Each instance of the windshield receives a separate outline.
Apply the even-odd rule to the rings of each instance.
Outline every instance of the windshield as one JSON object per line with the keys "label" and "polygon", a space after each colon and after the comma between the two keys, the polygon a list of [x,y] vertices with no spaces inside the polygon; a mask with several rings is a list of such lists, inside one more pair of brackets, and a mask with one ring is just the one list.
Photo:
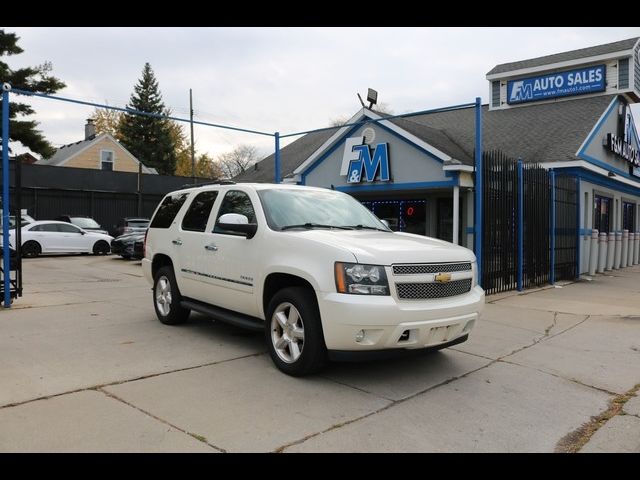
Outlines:
{"label": "windshield", "polygon": [[89,229],[101,229],[101,226],[94,220],[90,218],[80,217],[70,217],[70,221],[75,225],[82,228]]}
{"label": "windshield", "polygon": [[330,190],[324,191],[300,189],[265,189],[258,192],[270,229],[279,230],[295,228],[363,228],[390,231],[374,214],[352,197],[346,194]]}

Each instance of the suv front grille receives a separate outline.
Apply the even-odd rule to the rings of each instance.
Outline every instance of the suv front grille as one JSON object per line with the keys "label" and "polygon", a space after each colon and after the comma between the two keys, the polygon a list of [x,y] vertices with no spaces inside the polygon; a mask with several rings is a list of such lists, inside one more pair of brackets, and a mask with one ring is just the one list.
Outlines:
{"label": "suv front grille", "polygon": [[411,275],[435,273],[447,272],[468,271],[472,269],[470,262],[466,262],[462,263],[453,263],[431,264],[421,264],[399,265],[393,265],[393,275]]}
{"label": "suv front grille", "polygon": [[442,298],[460,295],[469,292],[471,288],[472,279],[464,279],[447,282],[449,283],[396,283],[397,294],[400,299],[419,299]]}

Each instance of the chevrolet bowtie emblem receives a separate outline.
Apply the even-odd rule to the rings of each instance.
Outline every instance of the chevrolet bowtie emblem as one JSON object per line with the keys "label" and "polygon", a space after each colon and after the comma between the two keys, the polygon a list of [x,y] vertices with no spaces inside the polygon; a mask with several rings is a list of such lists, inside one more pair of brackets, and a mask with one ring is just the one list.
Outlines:
{"label": "chevrolet bowtie emblem", "polygon": [[446,283],[450,281],[451,279],[451,273],[439,273],[435,275],[435,281],[441,283]]}

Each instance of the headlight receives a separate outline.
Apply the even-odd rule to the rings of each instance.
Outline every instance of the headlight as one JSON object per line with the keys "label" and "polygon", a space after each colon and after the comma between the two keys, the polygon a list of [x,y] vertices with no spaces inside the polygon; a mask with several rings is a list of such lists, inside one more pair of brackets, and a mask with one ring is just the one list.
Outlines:
{"label": "headlight", "polygon": [[389,295],[389,288],[386,274],[384,266],[336,262],[335,265],[335,277],[337,292],[340,293],[370,295]]}

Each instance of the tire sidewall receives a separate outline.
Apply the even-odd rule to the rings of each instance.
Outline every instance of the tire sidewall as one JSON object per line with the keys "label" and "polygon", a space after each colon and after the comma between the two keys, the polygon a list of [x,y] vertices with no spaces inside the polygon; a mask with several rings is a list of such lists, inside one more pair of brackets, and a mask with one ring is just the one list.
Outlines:
{"label": "tire sidewall", "polygon": [[[265,335],[270,355],[276,366],[283,372],[292,376],[302,376],[317,372],[323,367],[326,362],[327,354],[318,306],[315,294],[312,289],[301,287],[288,287],[277,292],[270,302],[267,311],[265,329]],[[294,363],[287,363],[278,356],[271,334],[271,325],[273,313],[281,303],[290,303],[297,309],[302,319],[304,330],[304,345],[300,356]]]}
{"label": "tire sidewall", "polygon": [[[37,242],[30,240],[23,245],[22,248],[23,249],[22,256],[28,258],[33,258],[38,256],[41,252],[41,248],[39,244]],[[25,248],[26,246],[26,250],[30,253],[25,255]]]}
{"label": "tire sidewall", "polygon": [[[185,322],[189,315],[189,310],[180,306],[181,296],[179,292],[172,267],[168,266],[164,266],[159,269],[154,276],[153,293],[152,300],[157,317],[163,324],[174,325]],[[163,315],[158,309],[156,301],[156,291],[158,286],[158,282],[161,277],[166,277],[169,283],[171,291],[171,304],[169,313],[167,315]]]}
{"label": "tire sidewall", "polygon": [[99,240],[94,244],[93,249],[93,253],[96,255],[107,255],[110,249],[110,248],[107,242],[103,240]]}

